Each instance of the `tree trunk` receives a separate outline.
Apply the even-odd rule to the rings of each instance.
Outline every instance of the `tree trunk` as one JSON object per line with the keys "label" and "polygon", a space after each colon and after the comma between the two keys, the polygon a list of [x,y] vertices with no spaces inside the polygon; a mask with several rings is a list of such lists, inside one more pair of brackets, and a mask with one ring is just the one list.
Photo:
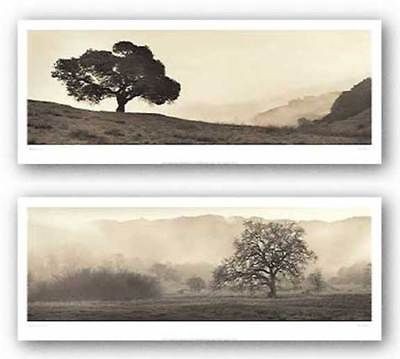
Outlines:
{"label": "tree trunk", "polygon": [[269,287],[270,291],[268,295],[269,298],[276,298],[276,281],[275,276],[271,276],[270,279],[270,283]]}
{"label": "tree trunk", "polygon": [[116,112],[121,112],[121,113],[125,112],[125,104],[123,103],[118,103],[118,108],[117,106]]}
{"label": "tree trunk", "polygon": [[125,112],[125,106],[127,102],[125,99],[118,99],[117,97],[118,106],[116,110],[116,112],[121,112],[121,113]]}

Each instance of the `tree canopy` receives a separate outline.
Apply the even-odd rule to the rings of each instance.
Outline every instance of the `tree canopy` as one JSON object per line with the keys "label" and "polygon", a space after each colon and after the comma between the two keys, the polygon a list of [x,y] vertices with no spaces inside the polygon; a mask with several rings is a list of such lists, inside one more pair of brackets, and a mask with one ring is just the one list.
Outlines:
{"label": "tree canopy", "polygon": [[115,97],[118,103],[117,112],[124,112],[126,103],[135,98],[140,97],[149,102],[159,105],[176,100],[180,93],[180,84],[166,75],[165,67],[161,61],[154,58],[152,51],[146,46],[138,46],[128,41],[121,41],[114,44],[111,51],[89,49],[78,58],[58,59],[51,74],[55,78],[63,82],[66,86],[68,95],[72,96],[78,101],[85,101],[96,104],[105,99]]}
{"label": "tree canopy", "polygon": [[213,273],[213,288],[220,288],[225,287],[238,288],[257,289],[265,287],[269,289],[269,297],[276,297],[276,283],[278,279],[284,277],[290,280],[295,280],[302,276],[309,261],[316,259],[316,255],[308,246],[304,239],[304,229],[294,222],[271,222],[267,223],[257,220],[244,221],[244,229],[239,237],[234,241],[234,254],[222,262]]}

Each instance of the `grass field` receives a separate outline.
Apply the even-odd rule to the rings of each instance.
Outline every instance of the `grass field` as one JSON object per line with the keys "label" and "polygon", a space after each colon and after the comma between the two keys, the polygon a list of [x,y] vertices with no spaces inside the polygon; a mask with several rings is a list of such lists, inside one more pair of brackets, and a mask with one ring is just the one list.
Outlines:
{"label": "grass field", "polygon": [[84,321],[103,320],[125,321],[146,320],[194,320],[198,321],[223,320],[267,320],[271,321],[288,320],[303,320],[307,321],[320,320],[332,321],[357,320],[367,321],[371,319],[371,294],[328,294],[324,295],[294,295],[272,299],[267,299],[263,297],[237,296],[171,296],[156,300],[125,301],[121,302],[35,302],[29,304],[28,313],[28,321],[41,321],[80,320]]}
{"label": "grass field", "polygon": [[370,120],[357,117],[335,123],[326,123],[296,128],[286,127],[282,128],[223,124],[194,121],[166,116],[160,114],[142,113],[120,113],[83,110],[64,105],[48,102],[28,100],[28,144],[33,145],[47,144],[52,145],[89,144],[236,144],[371,144],[370,127]]}

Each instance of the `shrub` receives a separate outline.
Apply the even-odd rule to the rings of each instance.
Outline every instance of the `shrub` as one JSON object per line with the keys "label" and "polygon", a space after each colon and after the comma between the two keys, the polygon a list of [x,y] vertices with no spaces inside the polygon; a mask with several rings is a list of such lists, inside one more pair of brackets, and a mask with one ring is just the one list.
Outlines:
{"label": "shrub", "polygon": [[299,118],[297,121],[298,126],[307,126],[312,125],[312,121],[308,119],[304,118]]}
{"label": "shrub", "polygon": [[43,281],[35,282],[29,286],[29,290],[28,297],[29,301],[62,301],[97,300],[129,300],[136,299],[155,298],[161,296],[161,288],[158,281],[153,277],[134,272],[122,271],[114,271],[110,269],[80,269],[80,270],[66,273],[56,276],[50,281]]}
{"label": "shrub", "polygon": [[314,272],[309,274],[306,280],[306,284],[309,289],[313,291],[320,292],[325,288],[326,284],[322,275],[321,271],[318,270]]}
{"label": "shrub", "polygon": [[202,278],[198,277],[190,277],[186,282],[186,284],[192,292],[199,292],[204,289],[206,288],[206,284],[204,280]]}

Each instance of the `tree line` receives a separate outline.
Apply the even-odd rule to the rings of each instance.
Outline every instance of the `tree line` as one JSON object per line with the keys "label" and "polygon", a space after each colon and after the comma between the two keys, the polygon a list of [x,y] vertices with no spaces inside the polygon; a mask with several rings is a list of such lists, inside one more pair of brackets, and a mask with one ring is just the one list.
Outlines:
{"label": "tree line", "polygon": [[305,276],[308,266],[317,260],[317,255],[308,246],[303,228],[293,221],[279,221],[265,222],[261,220],[248,220],[243,223],[243,230],[235,241],[233,254],[222,261],[213,271],[210,283],[198,275],[184,276],[170,265],[161,263],[154,263],[146,274],[134,272],[126,268],[120,261],[116,261],[112,267],[104,268],[83,268],[56,275],[51,280],[35,282],[32,277],[28,278],[30,300],[116,300],[125,300],[158,297],[162,295],[165,285],[179,284],[179,294],[185,292],[182,286],[192,293],[199,293],[208,288],[213,291],[224,290],[258,292],[264,292],[270,298],[277,298],[279,285],[284,284],[319,292],[329,287],[333,284],[360,283],[366,288],[370,287],[371,277],[371,264],[360,266],[340,269],[337,276],[328,283],[318,269]]}

